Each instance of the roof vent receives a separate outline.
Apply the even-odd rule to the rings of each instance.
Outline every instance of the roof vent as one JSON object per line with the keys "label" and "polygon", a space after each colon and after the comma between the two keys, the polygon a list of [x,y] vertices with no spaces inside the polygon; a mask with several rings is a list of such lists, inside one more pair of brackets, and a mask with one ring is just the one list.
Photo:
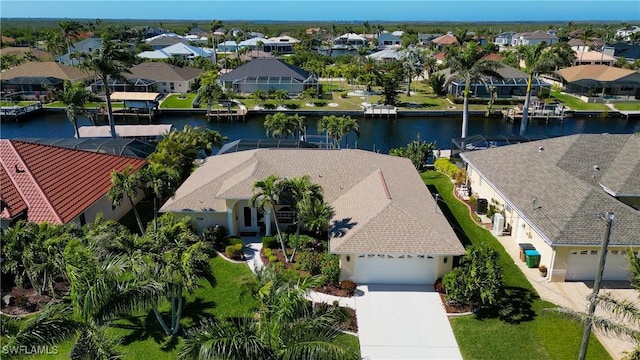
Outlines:
{"label": "roof vent", "polygon": [[540,146],[538,148],[538,152],[543,152],[544,151],[544,147]]}
{"label": "roof vent", "polygon": [[601,168],[597,165],[594,165],[593,168],[594,171],[599,171],[600,169]]}

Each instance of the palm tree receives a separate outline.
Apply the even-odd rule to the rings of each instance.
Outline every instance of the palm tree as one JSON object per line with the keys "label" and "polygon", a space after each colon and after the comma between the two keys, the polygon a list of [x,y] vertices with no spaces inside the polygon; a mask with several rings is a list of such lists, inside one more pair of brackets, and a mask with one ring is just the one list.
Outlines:
{"label": "palm tree", "polygon": [[80,61],[79,68],[95,72],[95,75],[103,82],[107,105],[108,119],[111,130],[112,138],[116,138],[115,125],[110,95],[110,89],[108,83],[109,78],[116,80],[124,80],[121,73],[131,73],[129,67],[133,62],[133,55],[121,45],[103,36],[101,47],[92,54],[81,53],[79,56]]}
{"label": "palm tree", "polygon": [[133,200],[137,195],[142,186],[140,177],[140,173],[134,173],[131,166],[127,166],[122,172],[118,171],[114,171],[111,173],[112,185],[108,193],[108,195],[114,206],[119,206],[125,196],[129,201],[132,208],[141,233],[145,231],[142,221]]}
{"label": "palm tree", "polygon": [[256,207],[260,210],[273,215],[276,229],[279,240],[283,253],[286,258],[286,249],[278,221],[275,206],[280,200],[280,184],[282,180],[276,175],[271,175],[264,179],[257,181],[253,184],[253,191],[254,193],[249,200],[249,205],[252,207]]}
{"label": "palm tree", "polygon": [[146,271],[146,276],[161,283],[166,290],[166,295],[171,307],[171,325],[167,325],[155,302],[152,307],[158,321],[167,335],[175,336],[179,331],[183,304],[183,291],[193,292],[198,285],[198,279],[212,278],[211,269],[208,263],[210,246],[195,234],[195,224],[191,218],[176,219],[172,213],[168,213],[159,218],[157,229],[149,231],[144,235],[147,240],[143,246],[144,257],[150,269]]}
{"label": "palm tree", "polygon": [[517,50],[524,63],[525,67],[523,71],[528,74],[526,95],[520,129],[520,135],[524,135],[528,122],[528,109],[530,104],[531,90],[533,79],[537,75],[555,70],[556,65],[559,63],[559,59],[554,51],[548,51],[546,43],[542,42],[532,46],[521,45]]}
{"label": "palm tree", "polygon": [[258,102],[258,103],[261,107],[263,105],[265,100],[267,99],[268,95],[266,91],[259,89],[256,90],[251,93],[252,100],[253,99]]}
{"label": "palm tree", "polygon": [[61,31],[62,37],[66,43],[67,47],[67,51],[70,57],[71,63],[73,66],[73,60],[71,57],[71,38],[76,39],[78,38],[83,27],[78,21],[68,20],[63,20],[58,23]]}
{"label": "palm tree", "polygon": [[317,278],[307,278],[294,283],[288,281],[271,267],[266,267],[258,276],[258,281],[253,285],[255,295],[261,302],[257,315],[252,318],[228,319],[206,319],[197,326],[187,332],[185,343],[178,356],[179,359],[226,359],[230,360],[251,359],[261,360],[300,359],[334,359],[338,360],[359,359],[358,355],[344,345],[335,341],[341,332],[337,325],[342,315],[336,305],[313,306],[304,297],[312,287],[320,284]]}
{"label": "palm tree", "polygon": [[357,119],[354,119],[347,115],[338,118],[339,128],[339,133],[338,141],[339,143],[342,137],[346,138],[345,139],[345,147],[348,147],[348,137],[349,133],[354,132],[356,135],[356,148],[357,146],[357,139],[360,135],[359,128],[359,124]]}
{"label": "palm tree", "polygon": [[273,95],[276,100],[277,100],[278,104],[280,107],[284,106],[286,100],[290,99],[289,92],[285,89],[276,89]]}
{"label": "palm tree", "polygon": [[427,57],[422,49],[415,46],[409,46],[402,50],[402,59],[403,65],[406,70],[408,83],[407,88],[406,95],[410,97],[410,91],[412,78],[416,75],[419,75],[424,69]]}
{"label": "palm tree", "polygon": [[163,166],[162,164],[150,162],[147,166],[141,169],[140,179],[145,188],[151,191],[153,198],[154,230],[157,230],[157,213],[158,209],[157,204],[161,204],[175,193],[175,190],[179,187],[180,176],[176,168]]}
{"label": "palm tree", "polygon": [[266,135],[278,139],[282,137],[286,138],[290,135],[294,135],[295,131],[296,130],[292,128],[290,118],[287,114],[280,112],[276,113],[267,115],[264,122],[264,126],[266,130]]}
{"label": "palm tree", "polygon": [[80,114],[92,119],[92,115],[85,109],[85,106],[93,97],[92,93],[87,90],[81,82],[72,83],[66,79],[63,84],[63,88],[61,90],[53,87],[49,88],[55,98],[66,106],[66,113],[67,117],[74,127],[74,134],[76,139],[80,138],[77,120],[77,116]]}
{"label": "palm tree", "polygon": [[472,42],[462,49],[455,47],[450,47],[446,54],[446,63],[452,73],[456,73],[446,81],[451,82],[456,77],[464,80],[465,84],[463,96],[464,96],[462,131],[461,137],[466,139],[467,133],[469,112],[468,107],[468,99],[471,82],[481,81],[484,76],[491,76],[497,78],[502,78],[496,71],[501,65],[498,61],[488,60],[483,58],[485,54],[481,50],[477,44]]}
{"label": "palm tree", "polygon": [[321,186],[311,182],[310,176],[306,175],[299,177],[283,180],[280,191],[282,195],[280,199],[283,204],[287,204],[296,210],[296,230],[295,239],[292,245],[292,253],[290,257],[287,261],[292,263],[295,256],[301,230],[307,219],[301,216],[309,213],[298,211],[298,205],[305,200],[311,202],[318,201],[323,202],[323,190]]}
{"label": "palm tree", "polygon": [[58,57],[65,53],[66,44],[64,39],[60,33],[56,31],[47,31],[45,34],[46,47],[46,51],[52,54],[57,61]]}
{"label": "palm tree", "polygon": [[339,148],[339,143],[337,139],[341,131],[340,126],[340,122],[338,116],[334,115],[325,115],[318,121],[317,126],[318,133],[326,132],[327,138],[331,138],[334,146]]}

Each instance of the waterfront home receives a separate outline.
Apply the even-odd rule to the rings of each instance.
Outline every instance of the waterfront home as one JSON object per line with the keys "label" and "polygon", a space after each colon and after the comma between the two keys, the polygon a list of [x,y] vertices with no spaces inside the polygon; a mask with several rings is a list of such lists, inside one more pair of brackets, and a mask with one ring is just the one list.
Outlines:
{"label": "waterfront home", "polygon": [[108,196],[108,192],[112,185],[111,176],[112,171],[121,171],[130,166],[134,172],[146,164],[146,160],[142,159],[60,147],[14,140],[0,140],[0,228],[5,229],[15,222],[21,219],[37,223],[47,222],[57,224],[73,223],[81,225],[91,222],[101,213],[105,219],[118,220],[131,209],[128,201],[123,201],[120,206],[113,206]]}
{"label": "waterfront home", "polygon": [[273,174],[285,179],[308,175],[312,182],[322,185],[325,200],[335,211],[329,225],[329,252],[340,255],[341,278],[363,283],[410,284],[431,284],[451,270],[455,257],[465,252],[463,247],[442,213],[436,210],[437,206],[409,159],[353,149],[334,150],[312,149],[255,149],[208,157],[163,206],[159,211],[175,213],[177,217],[193,216],[200,232],[210,226],[218,225],[226,227],[230,234],[259,233],[270,235],[275,233],[274,214],[283,228],[294,221],[294,213],[290,208],[275,204],[275,214],[268,211],[262,212],[248,202],[254,193],[253,184]]}
{"label": "waterfront home", "polygon": [[555,31],[551,30],[546,31],[540,30],[530,32],[517,33],[512,36],[511,46],[527,45],[533,46],[539,43],[543,42],[549,45],[559,42],[559,39],[556,34]]}
{"label": "waterfront home", "polygon": [[589,281],[595,279],[603,243],[607,233],[607,213],[612,213],[614,218],[611,228],[603,280],[628,280],[626,250],[632,248],[635,253],[640,249],[640,158],[640,136],[620,134],[580,134],[460,153],[467,167],[467,184],[476,199],[483,199],[494,207],[497,214],[494,218],[494,233],[518,244],[524,243],[532,245],[540,255],[540,264],[549,269],[545,276],[548,281]]}
{"label": "waterfront home", "polygon": [[630,41],[633,34],[640,32],[640,27],[635,25],[631,25],[617,30],[615,36],[617,38],[623,41]]}
{"label": "waterfront home", "polygon": [[[479,81],[475,82],[470,85],[470,91],[473,97],[489,97],[489,87],[494,87],[498,97],[505,97],[522,96],[526,95],[528,75],[518,69],[504,65],[497,69],[496,72],[501,75],[502,79],[489,76],[484,77]],[[448,75],[454,79],[449,82],[447,92],[457,97],[462,97],[465,85],[465,80],[456,78],[456,74]],[[535,95],[543,88],[550,88],[551,86],[537,77],[532,78],[531,92]]]}
{"label": "waterfront home", "polygon": [[513,35],[515,35],[515,32],[503,32],[499,34],[494,38],[494,44],[495,44],[501,47],[506,47],[511,45]]}
{"label": "waterfront home", "polygon": [[397,61],[401,59],[402,59],[402,52],[397,49],[386,49],[371,54],[366,57],[379,61],[384,62],[390,62]]}
{"label": "waterfront home", "polygon": [[[111,79],[110,77],[108,81],[111,91],[159,92],[163,94],[176,93],[184,94],[191,90],[199,77],[203,74],[203,70],[187,66],[183,67],[179,67],[162,62],[144,62],[130,68],[131,73],[122,73],[123,79]],[[91,85],[91,90],[96,93],[100,93],[105,89],[102,80],[98,80]]]}
{"label": "waterfront home", "polygon": [[402,42],[401,35],[399,36],[392,33],[387,32],[383,32],[376,37],[378,42],[377,49],[379,50],[396,49],[402,47]]}
{"label": "waterfront home", "polygon": [[186,44],[180,42],[166,47],[159,50],[149,51],[145,51],[137,54],[137,57],[144,59],[156,60],[174,58],[183,60],[192,61],[197,57],[202,57],[212,62],[216,63],[216,55],[215,50],[193,46]]}
{"label": "waterfront home", "polygon": [[82,53],[91,55],[98,49],[100,48],[102,43],[102,39],[98,38],[90,37],[75,43],[71,45],[70,51],[56,59],[60,63],[68,65],[77,65],[79,62],[79,60],[71,58]]}
{"label": "waterfront home", "polygon": [[62,88],[64,80],[68,80],[72,82],[82,81],[86,83],[92,79],[91,73],[86,72],[71,66],[55,62],[45,62],[33,61],[24,63],[11,69],[5,70],[2,74],[1,87],[3,92],[19,93],[22,97],[31,98],[38,98],[45,95],[48,91],[47,86]]}
{"label": "waterfront home", "polygon": [[640,45],[634,45],[620,42],[615,44],[607,45],[604,49],[605,54],[613,56],[616,58],[624,58],[632,62],[640,58]]}
{"label": "waterfront home", "polygon": [[243,93],[247,94],[257,90],[271,91],[281,89],[287,90],[290,95],[296,95],[309,88],[317,88],[318,84],[318,77],[296,66],[287,63],[281,59],[273,58],[255,58],[250,61],[231,71],[220,76],[217,81],[224,89],[231,90],[235,93]]}
{"label": "waterfront home", "polygon": [[604,52],[588,50],[588,47],[578,47],[573,49],[576,52],[575,59],[572,66],[587,65],[602,65],[613,66],[617,60],[613,57],[604,53]]}
{"label": "waterfront home", "polygon": [[640,74],[636,71],[630,70],[604,65],[581,65],[561,69],[555,72],[561,79],[566,92],[589,97],[590,101],[594,101],[598,96],[602,102],[608,98],[620,98],[627,99],[640,98]]}

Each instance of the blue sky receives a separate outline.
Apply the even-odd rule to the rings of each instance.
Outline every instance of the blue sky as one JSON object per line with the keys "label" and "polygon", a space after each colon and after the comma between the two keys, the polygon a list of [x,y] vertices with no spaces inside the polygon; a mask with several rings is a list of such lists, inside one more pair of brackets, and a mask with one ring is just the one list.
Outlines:
{"label": "blue sky", "polygon": [[50,0],[33,1],[25,0],[1,0],[0,5],[0,18],[20,17],[112,19],[230,20],[331,21],[483,21],[582,21],[595,20],[640,22],[640,0],[499,0],[495,1],[473,0],[415,0],[403,1],[381,0],[299,0],[295,1],[247,0],[222,1],[218,0],[185,1],[177,0],[86,0],[82,1]]}

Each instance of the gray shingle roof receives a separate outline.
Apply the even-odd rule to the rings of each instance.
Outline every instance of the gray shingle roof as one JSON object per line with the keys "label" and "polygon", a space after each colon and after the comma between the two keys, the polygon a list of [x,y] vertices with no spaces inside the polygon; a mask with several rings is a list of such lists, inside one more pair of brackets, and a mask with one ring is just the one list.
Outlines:
{"label": "gray shingle roof", "polygon": [[161,212],[178,211],[184,212],[211,211],[226,211],[225,199],[248,199],[253,195],[253,183],[273,174],[283,177],[294,177],[309,175],[312,181],[323,186],[325,200],[334,208],[335,214],[332,220],[330,250],[335,253],[441,254],[446,255],[459,255],[465,250],[442,214],[436,212],[434,201],[411,162],[407,159],[357,150],[285,149],[257,149],[209,157],[203,165],[195,171],[170,200],[161,208]]}
{"label": "gray shingle roof", "polygon": [[162,62],[144,62],[134,66],[130,70],[132,74],[123,74],[127,78],[139,78],[153,80],[157,82],[167,81],[186,81],[191,80],[201,75],[204,71],[196,68],[187,66],[183,67],[179,67]]}
{"label": "gray shingle roof", "polygon": [[555,245],[567,245],[572,244],[597,245],[602,243],[605,224],[598,215],[613,211],[615,218],[610,241],[612,245],[640,245],[640,212],[604,192],[603,186],[619,194],[640,194],[640,136],[616,134],[580,134],[465,153],[461,155],[471,168],[480,173],[498,192],[503,194],[511,205],[549,240]]}
{"label": "gray shingle roof", "polygon": [[255,58],[230,72],[219,77],[221,81],[231,81],[248,77],[284,77],[297,79],[304,82],[310,75],[307,71],[278,59],[274,58]]}

